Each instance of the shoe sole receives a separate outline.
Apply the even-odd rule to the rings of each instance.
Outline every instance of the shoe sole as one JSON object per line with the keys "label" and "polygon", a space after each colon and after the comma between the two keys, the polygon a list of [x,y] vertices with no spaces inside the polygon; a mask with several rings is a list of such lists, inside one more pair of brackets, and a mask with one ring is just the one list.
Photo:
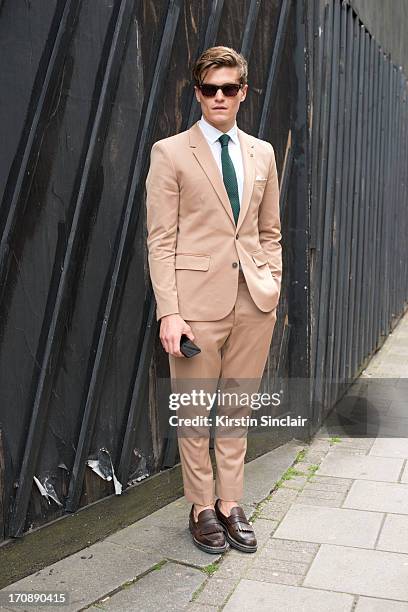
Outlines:
{"label": "shoe sole", "polygon": [[230,535],[227,528],[221,523],[220,523],[225,533],[225,536],[229,544],[233,547],[243,552],[247,552],[249,553],[256,552],[257,550],[257,545],[255,546],[248,546],[238,542],[233,539]]}
{"label": "shoe sole", "polygon": [[228,544],[226,543],[224,547],[221,548],[217,547],[218,548],[211,547],[202,543],[195,539],[194,535],[193,537],[193,541],[196,546],[201,550],[208,553],[213,554],[221,554],[227,551],[228,549]]}

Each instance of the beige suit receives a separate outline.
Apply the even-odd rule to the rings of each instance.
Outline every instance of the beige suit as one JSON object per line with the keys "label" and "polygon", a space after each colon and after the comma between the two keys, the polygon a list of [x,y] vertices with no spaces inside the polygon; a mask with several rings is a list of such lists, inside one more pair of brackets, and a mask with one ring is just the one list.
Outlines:
{"label": "beige suit", "polygon": [[[185,391],[188,379],[201,381],[206,390],[216,390],[218,380],[245,380],[245,387],[257,391],[263,373],[276,320],[276,309],[279,299],[282,273],[281,234],[279,211],[279,186],[273,146],[238,129],[244,168],[244,185],[238,222],[235,226],[231,205],[219,169],[208,144],[197,122],[190,129],[154,143],[151,153],[151,162],[146,182],[147,196],[147,239],[149,268],[157,305],[157,320],[168,314],[178,313],[190,326],[195,336],[194,341],[203,351],[191,359],[168,356],[173,389]],[[208,436],[191,428],[191,435],[184,433],[178,437],[185,495],[188,500],[203,505],[213,502],[213,477],[208,448]],[[238,500],[243,494],[243,469],[246,446],[246,431],[244,427],[239,436],[214,437],[217,466],[215,493],[223,499]],[[250,415],[250,408],[239,407],[239,415]],[[195,414],[208,414],[207,409],[195,407]],[[218,415],[229,410],[218,405]]]}

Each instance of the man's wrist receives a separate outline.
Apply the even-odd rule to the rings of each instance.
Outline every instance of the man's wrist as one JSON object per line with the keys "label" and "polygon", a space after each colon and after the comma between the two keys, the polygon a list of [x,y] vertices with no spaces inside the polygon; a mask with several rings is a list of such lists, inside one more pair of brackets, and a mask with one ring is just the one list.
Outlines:
{"label": "man's wrist", "polygon": [[163,319],[167,317],[176,315],[180,316],[178,311],[173,313],[169,313],[165,315],[163,315],[162,314],[161,319]]}

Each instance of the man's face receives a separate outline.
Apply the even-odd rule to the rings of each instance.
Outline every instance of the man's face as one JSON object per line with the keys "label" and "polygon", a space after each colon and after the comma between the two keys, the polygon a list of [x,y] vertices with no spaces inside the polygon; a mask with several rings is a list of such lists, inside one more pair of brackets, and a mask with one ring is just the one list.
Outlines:
{"label": "man's face", "polygon": [[[234,125],[239,107],[241,102],[245,99],[248,87],[247,83],[238,92],[236,96],[225,96],[220,88],[214,97],[205,97],[197,86],[195,86],[195,94],[197,99],[201,106],[202,113],[205,119],[210,123],[223,131],[227,131]],[[203,81],[204,84],[218,85],[230,84],[234,83],[239,85],[239,73],[238,68],[232,67],[215,67],[209,69],[205,74]]]}

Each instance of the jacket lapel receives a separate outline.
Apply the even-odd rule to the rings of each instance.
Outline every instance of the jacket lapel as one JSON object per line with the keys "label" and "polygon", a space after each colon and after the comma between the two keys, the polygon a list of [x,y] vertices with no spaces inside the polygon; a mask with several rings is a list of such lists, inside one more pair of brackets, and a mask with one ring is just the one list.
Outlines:
{"label": "jacket lapel", "polygon": [[[235,228],[235,223],[231,206],[222,177],[212,152],[197,122],[189,129],[189,144],[195,157],[210,181],[231,221]],[[248,209],[253,189],[255,174],[255,161],[254,144],[250,142],[248,135],[238,128],[238,136],[240,141],[243,161],[244,175],[244,179],[242,199],[237,226],[237,230],[240,226]]]}
{"label": "jacket lapel", "polygon": [[209,145],[199,126],[198,121],[189,129],[189,134],[190,146],[194,155],[197,159],[200,165],[210,181],[233,224],[235,224],[231,206],[222,177]]}
{"label": "jacket lapel", "polygon": [[237,130],[240,142],[243,161],[244,176],[242,200],[237,225],[237,230],[240,228],[247,212],[250,202],[254,186],[255,176],[255,148],[251,138],[239,128]]}

